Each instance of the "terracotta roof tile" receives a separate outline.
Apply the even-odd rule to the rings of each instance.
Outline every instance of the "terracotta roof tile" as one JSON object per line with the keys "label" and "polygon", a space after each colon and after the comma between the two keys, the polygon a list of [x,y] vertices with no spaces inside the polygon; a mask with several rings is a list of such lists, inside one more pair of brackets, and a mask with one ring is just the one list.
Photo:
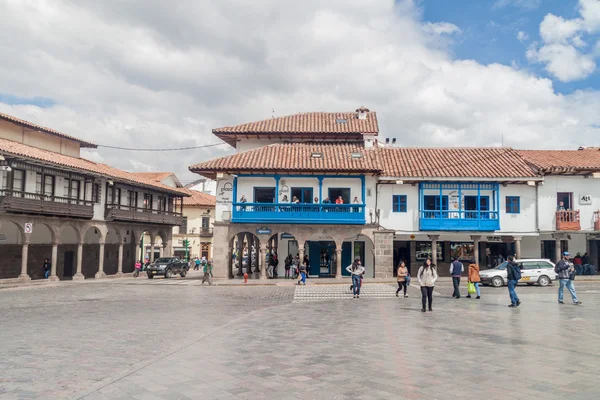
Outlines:
{"label": "terracotta roof tile", "polygon": [[203,193],[199,191],[193,190],[185,189],[190,197],[184,197],[183,202],[184,207],[216,207],[216,197],[209,194]]}
{"label": "terracotta roof tile", "polygon": [[53,129],[32,123],[4,113],[0,113],[0,120],[4,120],[13,123],[23,126],[50,134],[56,136],[68,139],[75,141],[79,143],[80,147],[91,148],[97,148],[97,145],[86,141],[81,140],[72,136],[59,132]]}
{"label": "terracotta roof tile", "polygon": [[120,181],[153,188],[161,191],[184,196],[189,195],[185,191],[171,187],[137,175],[132,173],[114,168],[104,164],[98,163],[82,158],[72,157],[41,149],[5,139],[0,138],[0,153],[6,155],[10,155],[41,161],[47,163],[81,170],[82,172],[87,172],[99,175]]}
{"label": "terracotta roof tile", "polygon": [[[213,129],[213,134],[235,147],[235,135],[271,135],[300,136],[312,138],[321,138],[345,136],[356,137],[365,134],[377,135],[379,131],[376,112],[366,112],[366,119],[359,119],[356,112],[339,112],[335,113],[321,112],[310,112],[274,118],[232,126]],[[368,111],[366,108],[356,110]]]}
{"label": "terracotta roof tile", "polygon": [[183,187],[183,186],[177,177],[173,172],[133,172],[131,173],[143,178],[152,180],[152,181],[160,183],[168,177],[172,177],[173,180],[177,187]]}
{"label": "terracotta roof tile", "polygon": [[382,175],[394,177],[435,178],[519,178],[536,177],[535,171],[522,159],[516,151],[510,148],[379,148],[380,160],[383,170]]}
{"label": "terracotta roof tile", "polygon": [[600,171],[600,152],[598,148],[587,148],[583,150],[520,150],[519,153],[525,160],[535,167],[542,173],[564,173],[588,171]]}
{"label": "terracotta roof tile", "polygon": [[[374,172],[386,177],[413,178],[532,178],[537,177],[536,173],[519,155],[515,150],[508,148],[383,148],[365,149],[360,143],[330,142],[295,143],[275,144],[194,165],[189,170],[206,175],[213,175],[218,171],[235,173],[239,171],[284,172]],[[312,158],[311,153],[323,153],[323,158]],[[362,158],[353,158],[352,153],[360,154]]]}
{"label": "terracotta roof tile", "polygon": [[[376,151],[365,149],[362,143],[342,142],[304,142],[300,143],[278,143],[197,164],[190,167],[191,171],[210,177],[217,171],[229,172],[246,171],[273,171],[315,172],[319,171],[342,172],[375,172],[379,171],[376,155]],[[323,154],[320,158],[313,157],[313,153]],[[353,153],[358,157],[353,157]]]}

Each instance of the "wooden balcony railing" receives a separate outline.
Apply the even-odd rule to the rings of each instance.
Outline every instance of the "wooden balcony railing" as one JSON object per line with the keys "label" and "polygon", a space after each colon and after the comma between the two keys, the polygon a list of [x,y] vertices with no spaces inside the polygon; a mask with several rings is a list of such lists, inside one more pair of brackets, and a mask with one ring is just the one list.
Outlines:
{"label": "wooden balcony railing", "polygon": [[579,210],[570,210],[566,211],[556,211],[556,231],[577,231],[581,230],[580,218],[580,214]]}
{"label": "wooden balcony railing", "polygon": [[594,230],[596,231],[600,231],[600,210],[595,212],[594,213]]}
{"label": "wooden balcony railing", "polygon": [[213,228],[209,227],[201,227],[199,233],[200,236],[203,237],[209,237],[213,235]]}
{"label": "wooden balcony railing", "polygon": [[181,213],[167,211],[157,210],[114,204],[106,204],[105,217],[106,221],[144,222],[148,223],[170,225],[181,225],[183,222],[183,217]]}
{"label": "wooden balcony railing", "polygon": [[50,215],[54,216],[87,219],[93,218],[93,201],[87,200],[75,199],[42,194],[11,190],[0,190],[0,211],[14,213],[42,215]]}

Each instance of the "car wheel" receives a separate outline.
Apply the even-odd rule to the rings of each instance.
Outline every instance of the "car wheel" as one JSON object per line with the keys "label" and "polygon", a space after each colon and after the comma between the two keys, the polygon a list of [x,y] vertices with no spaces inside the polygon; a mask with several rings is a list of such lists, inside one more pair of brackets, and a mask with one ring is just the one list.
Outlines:
{"label": "car wheel", "polygon": [[153,275],[149,273],[148,273],[147,277],[149,278],[147,279],[153,279]]}
{"label": "car wheel", "polygon": [[501,276],[497,276],[493,278],[492,277],[491,284],[494,287],[500,287],[504,285],[504,281]]}
{"label": "car wheel", "polygon": [[171,269],[168,268],[165,272],[165,278],[167,278],[167,279],[172,277],[172,273]]}
{"label": "car wheel", "polygon": [[543,287],[545,287],[549,285],[551,281],[550,280],[547,276],[541,276],[538,280],[538,284]]}
{"label": "car wheel", "polygon": [[180,275],[183,279],[186,275],[187,273],[187,270],[185,269],[183,269],[180,274]]}

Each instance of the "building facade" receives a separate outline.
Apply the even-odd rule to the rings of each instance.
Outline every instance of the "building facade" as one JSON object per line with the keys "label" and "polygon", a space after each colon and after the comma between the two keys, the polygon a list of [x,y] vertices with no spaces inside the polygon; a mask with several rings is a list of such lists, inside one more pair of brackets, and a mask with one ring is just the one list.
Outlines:
{"label": "building facade", "polygon": [[182,210],[183,198],[189,196],[185,191],[167,186],[134,174],[84,159],[80,154],[80,147],[95,148],[94,144],[70,136],[5,114],[0,114],[0,253],[0,280],[24,280],[44,278],[42,266],[45,259],[50,260],[52,267],[49,280],[99,278],[132,272],[136,260],[141,258],[140,240],[146,232],[152,246],[160,238],[164,254],[172,254],[172,227],[183,223]]}
{"label": "building facade", "polygon": [[[509,255],[525,258],[557,258],[561,249],[588,255],[590,262],[598,264],[598,248],[600,191],[600,150],[588,149],[560,153],[549,151],[519,151],[509,148],[401,148],[378,143],[377,114],[361,107],[353,113],[308,113],[215,129],[214,134],[237,149],[237,154],[193,165],[190,170],[217,181],[217,198],[215,222],[215,275],[222,278],[240,276],[243,271],[251,271],[253,277],[266,278],[265,265],[269,254],[276,253],[281,261],[290,254],[309,258],[309,275],[340,278],[356,256],[366,265],[368,277],[392,277],[400,261],[405,261],[411,269],[430,256],[443,276],[454,258],[467,262],[475,261],[484,267],[495,266]],[[279,276],[283,275],[283,262],[279,262]],[[566,207],[559,209],[561,200]]]}

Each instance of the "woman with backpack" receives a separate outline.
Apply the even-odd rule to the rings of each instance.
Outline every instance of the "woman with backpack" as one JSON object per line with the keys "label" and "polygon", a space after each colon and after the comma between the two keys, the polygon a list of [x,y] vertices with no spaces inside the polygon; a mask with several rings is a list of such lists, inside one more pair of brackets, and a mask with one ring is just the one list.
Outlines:
{"label": "woman with backpack", "polygon": [[426,303],[428,302],[430,313],[432,310],[432,299],[433,291],[438,275],[434,265],[431,263],[431,259],[427,258],[424,264],[419,269],[417,275],[418,281],[421,287],[422,299],[422,312],[426,312]]}

